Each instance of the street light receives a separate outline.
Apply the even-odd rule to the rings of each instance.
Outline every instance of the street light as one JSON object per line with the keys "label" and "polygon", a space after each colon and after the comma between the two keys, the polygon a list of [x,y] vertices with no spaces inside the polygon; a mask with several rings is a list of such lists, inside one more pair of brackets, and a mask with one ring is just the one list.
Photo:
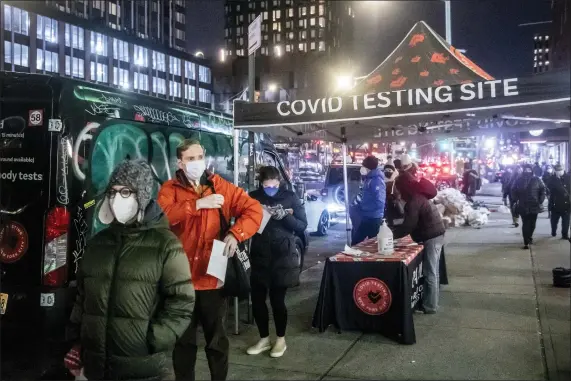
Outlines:
{"label": "street light", "polygon": [[353,80],[352,76],[346,75],[339,75],[341,76],[337,76],[337,81],[336,79],[337,84],[337,88],[341,90],[348,90],[352,88],[353,86]]}
{"label": "street light", "polygon": [[278,87],[276,83],[270,83],[268,86],[268,91],[273,92],[277,91],[278,89]]}

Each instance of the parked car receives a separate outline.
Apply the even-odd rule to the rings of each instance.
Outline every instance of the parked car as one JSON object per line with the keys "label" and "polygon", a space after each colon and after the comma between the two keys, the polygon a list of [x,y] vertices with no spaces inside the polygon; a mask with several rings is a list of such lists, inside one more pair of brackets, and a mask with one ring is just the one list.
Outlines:
{"label": "parked car", "polygon": [[[346,214],[345,205],[345,196],[343,176],[343,166],[340,164],[331,164],[327,170],[324,186],[320,193],[320,197],[314,196],[309,196],[305,204],[308,221],[308,231],[316,235],[326,235],[330,226],[340,222],[344,222]],[[348,164],[347,169],[349,192],[349,200],[352,201],[357,194],[361,183],[361,176],[360,171],[361,165],[357,164]]]}

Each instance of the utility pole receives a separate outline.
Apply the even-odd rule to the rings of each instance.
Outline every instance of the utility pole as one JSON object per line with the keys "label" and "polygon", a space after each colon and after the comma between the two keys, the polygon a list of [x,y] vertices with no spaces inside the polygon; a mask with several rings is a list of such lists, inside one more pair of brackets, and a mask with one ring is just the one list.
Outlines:
{"label": "utility pole", "polygon": [[452,37],[451,16],[451,4],[450,0],[444,0],[445,2],[445,12],[446,32],[446,40],[448,44],[452,45]]}

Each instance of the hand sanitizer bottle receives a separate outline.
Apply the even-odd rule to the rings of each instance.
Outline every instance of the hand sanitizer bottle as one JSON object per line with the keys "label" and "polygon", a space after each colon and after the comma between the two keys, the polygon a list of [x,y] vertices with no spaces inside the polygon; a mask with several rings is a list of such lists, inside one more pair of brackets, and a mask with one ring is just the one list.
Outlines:
{"label": "hand sanitizer bottle", "polygon": [[385,220],[383,219],[382,223],[380,227],[379,232],[377,237],[378,241],[378,250],[381,255],[389,255],[393,254],[394,250],[394,246],[393,235],[391,229],[387,225]]}

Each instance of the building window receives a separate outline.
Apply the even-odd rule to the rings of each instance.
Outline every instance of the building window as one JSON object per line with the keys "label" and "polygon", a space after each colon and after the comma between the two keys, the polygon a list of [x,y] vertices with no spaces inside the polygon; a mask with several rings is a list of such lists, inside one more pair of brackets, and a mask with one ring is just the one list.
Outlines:
{"label": "building window", "polygon": [[84,29],[73,25],[65,24],[65,46],[81,50],[84,50]]}
{"label": "building window", "polygon": [[175,37],[180,40],[185,41],[185,31],[178,29],[175,28]]}
{"label": "building window", "polygon": [[244,50],[245,49],[237,49],[236,51],[236,55],[239,56],[243,56],[245,55]]}
{"label": "building window", "polygon": [[286,47],[286,52],[292,52],[293,50],[293,45],[291,44],[287,44]]}
{"label": "building window", "polygon": [[4,43],[4,62],[9,63],[13,62],[12,61],[12,56],[11,52],[12,44],[10,41],[5,40]]}
{"label": "building window", "polygon": [[310,14],[313,15],[315,14],[316,9],[315,5],[312,5],[310,8]]}
{"label": "building window", "polygon": [[323,16],[324,14],[324,5],[319,5],[319,16]]}
{"label": "building window", "polygon": [[170,74],[171,74],[179,76],[181,75],[181,59],[173,57],[169,57],[169,64]]}
{"label": "building window", "polygon": [[291,21],[286,21],[286,29],[292,29],[293,27],[293,21],[289,20]]}
{"label": "building window", "polygon": [[316,20],[315,18],[311,18],[310,20],[310,24],[311,26],[315,26],[316,24]]}
{"label": "building window", "polygon": [[191,62],[185,62],[185,78],[188,79],[194,80],[196,79],[195,74],[196,69],[195,68],[195,64]]}
{"label": "building window", "polygon": [[166,72],[166,57],[164,53],[160,53],[155,51],[153,51],[152,56],[153,54],[152,61],[152,69],[154,70],[158,70],[164,72]]}
{"label": "building window", "polygon": [[178,98],[181,98],[181,84],[177,82],[171,81],[169,81],[169,84],[170,96]]}
{"label": "building window", "polygon": [[154,77],[153,78],[153,91],[156,93],[165,95],[166,93],[166,83],[165,79]]}
{"label": "building window", "polygon": [[125,62],[129,62],[129,46],[128,42],[122,41],[114,38],[113,41],[113,58],[117,60],[120,60]]}
{"label": "building window", "polygon": [[211,103],[211,91],[207,89],[200,88],[199,91],[199,101],[203,103]]}
{"label": "building window", "polygon": [[307,19],[300,19],[298,24],[300,28],[307,28]]}
{"label": "building window", "polygon": [[307,49],[306,43],[299,43],[298,48],[300,52],[305,52]]}
{"label": "building window", "polygon": [[301,40],[305,40],[307,37],[307,31],[305,30],[299,32],[299,39]]}
{"label": "building window", "polygon": [[57,21],[49,18],[38,15],[37,18],[37,38],[43,40],[47,42],[56,43],[58,34]]}
{"label": "building window", "polygon": [[316,31],[315,29],[311,29],[310,33],[311,37],[311,38],[315,38],[316,36]]}
{"label": "building window", "polygon": [[134,54],[135,64],[142,67],[148,67],[148,49],[146,48],[141,47],[137,45],[134,45]]}
{"label": "building window", "polygon": [[267,3],[266,1],[262,1],[260,2],[260,6],[262,9],[266,9],[267,7]]}
{"label": "building window", "polygon": [[7,58],[5,54],[5,61],[9,63],[13,63],[15,65],[25,67],[29,67],[29,63],[28,58],[29,57],[28,50],[28,46],[15,43],[11,44],[9,41],[5,41],[5,48],[7,43],[13,45],[6,48],[6,52],[10,52],[10,49],[13,54],[7,56]]}
{"label": "building window", "polygon": [[13,31],[14,33],[18,33],[24,35],[29,35],[29,16],[28,12],[15,7],[4,5],[4,29]]}
{"label": "building window", "polygon": [[94,0],[93,3],[92,7],[100,10],[100,11],[104,12],[105,10],[106,1],[102,0]]}
{"label": "building window", "polygon": [[278,0],[273,0],[273,6],[275,7],[279,7],[279,5],[280,1]]}
{"label": "building window", "polygon": [[199,81],[203,83],[211,83],[211,72],[209,68],[204,66],[199,65]]}
{"label": "building window", "polygon": [[311,42],[310,44],[310,48],[312,51],[316,49],[316,44],[315,42]]}
{"label": "building window", "polygon": [[274,42],[281,42],[281,34],[274,34]]}
{"label": "building window", "polygon": [[184,86],[185,92],[184,97],[186,100],[195,101],[196,99],[195,90],[195,86],[186,84]]}
{"label": "building window", "polygon": [[143,74],[136,72],[134,74],[134,83],[133,85],[135,90],[149,91],[148,80],[148,76],[145,74]]}
{"label": "building window", "polygon": [[279,20],[281,17],[281,10],[274,10],[273,13],[273,21]]}
{"label": "building window", "polygon": [[109,13],[112,15],[117,15],[117,4],[113,3],[109,3]]}
{"label": "building window", "polygon": [[90,71],[91,77],[89,78],[93,81],[103,82],[106,83],[108,82],[107,69],[107,65],[105,64],[100,63],[90,62]]}
{"label": "building window", "polygon": [[269,53],[268,47],[262,47],[261,49],[261,53],[262,55],[266,55],[266,57]]}
{"label": "building window", "polygon": [[294,10],[293,8],[289,8],[288,11],[288,17],[294,17]]}
{"label": "building window", "polygon": [[264,13],[263,11],[263,20],[268,20],[269,16],[269,14],[266,10]]}
{"label": "building window", "polygon": [[306,16],[307,14],[307,8],[305,7],[301,7],[299,8],[300,14],[299,12],[300,16]]}
{"label": "building window", "polygon": [[185,24],[185,15],[183,13],[177,12],[176,11],[175,18],[176,22],[183,24]]}
{"label": "building window", "polygon": [[279,22],[274,22],[273,25],[273,30],[276,31],[281,31],[281,23]]}
{"label": "building window", "polygon": [[319,51],[325,51],[325,43],[324,41],[320,41],[319,44]]}
{"label": "building window", "polygon": [[80,58],[75,57],[71,58],[71,57],[66,55],[65,60],[65,74],[74,78],[84,78],[84,60]]}
{"label": "building window", "polygon": [[106,56],[107,54],[107,36],[95,32],[91,32],[90,44],[91,52],[91,53],[95,53],[97,55],[101,55]]}
{"label": "building window", "polygon": [[126,89],[130,88],[129,83],[129,72],[128,70],[115,67],[113,67],[113,83],[115,86],[119,86]]}
{"label": "building window", "polygon": [[320,17],[319,20],[319,25],[321,28],[325,28],[325,19],[324,17]]}
{"label": "building window", "polygon": [[42,50],[44,49],[37,49],[37,57],[36,68],[39,70],[43,70],[57,73],[59,65],[58,64],[58,53],[47,51]]}

